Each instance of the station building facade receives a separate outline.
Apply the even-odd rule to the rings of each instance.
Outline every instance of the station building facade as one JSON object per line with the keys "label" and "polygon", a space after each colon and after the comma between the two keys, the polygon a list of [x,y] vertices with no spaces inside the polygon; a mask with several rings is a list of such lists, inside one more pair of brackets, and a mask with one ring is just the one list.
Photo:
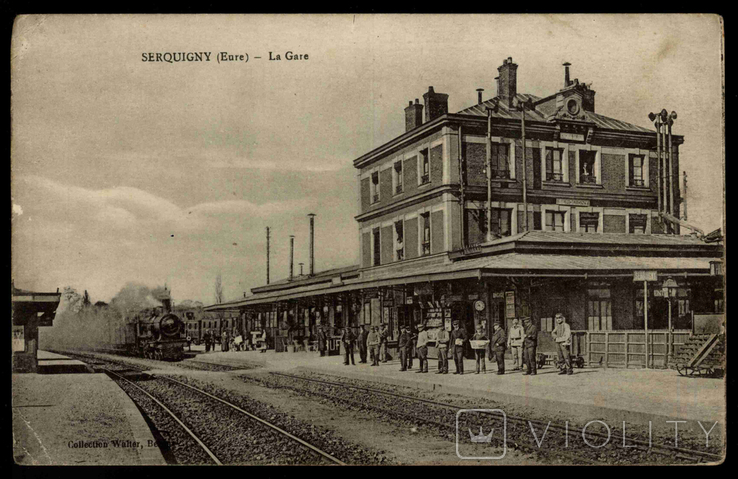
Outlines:
{"label": "station building facade", "polygon": [[[498,69],[497,96],[484,102],[480,91],[477,103],[456,113],[448,113],[448,95],[436,92],[433,87],[405,108],[406,132],[354,160],[359,183],[358,221],[360,264],[285,280],[253,289],[251,297],[206,309],[239,308],[243,328],[265,328],[271,345],[281,351],[289,344],[314,338],[316,325],[328,326],[333,337],[345,326],[387,325],[395,342],[401,326],[424,322],[432,333],[458,319],[470,333],[480,324],[489,332],[494,321],[508,327],[513,317],[532,316],[539,328],[544,347],[556,312],[564,312],[577,336],[575,350],[592,362],[632,365],[645,364],[645,342],[654,343],[651,361],[666,363],[667,354],[690,334],[693,314],[721,312],[722,304],[722,275],[714,272],[724,253],[721,242],[705,242],[703,233],[680,219],[681,198],[678,179],[680,135],[664,134],[595,113],[595,93],[591,86],[570,78],[567,63],[563,89],[544,98],[517,92],[517,65],[508,57]],[[651,283],[634,282],[635,271],[650,271]],[[694,231],[690,236],[680,235],[683,226]],[[668,278],[670,291],[661,288]]]}

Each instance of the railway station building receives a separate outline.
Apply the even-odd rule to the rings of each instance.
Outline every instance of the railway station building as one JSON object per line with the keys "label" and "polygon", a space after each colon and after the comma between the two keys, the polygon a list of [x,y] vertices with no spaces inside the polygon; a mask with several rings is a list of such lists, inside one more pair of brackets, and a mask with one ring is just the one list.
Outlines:
{"label": "railway station building", "polygon": [[318,324],[329,328],[331,350],[337,351],[341,327],[386,324],[391,334],[390,351],[396,344],[401,326],[425,323],[432,334],[458,320],[470,333],[481,324],[489,334],[495,321],[507,329],[513,319],[531,315],[540,331],[539,349],[546,347],[557,311],[565,314],[575,336],[573,349],[591,364],[640,367],[646,365],[646,340],[649,344],[649,365],[665,366],[674,347],[687,341],[695,328],[695,315],[720,315],[723,311],[722,241],[718,232],[708,235],[683,220],[678,164],[683,136],[671,134],[672,117],[656,115],[657,128],[644,128],[597,113],[592,86],[572,79],[566,63],[562,89],[545,97],[517,92],[517,64],[507,57],[497,69],[497,96],[486,101],[479,90],[477,103],[453,114],[448,112],[448,96],[431,88],[404,108],[406,132],[353,160],[360,186],[356,219],[359,238],[358,264],[277,281],[251,290],[244,299],[206,307],[205,311],[238,309],[244,331],[266,329],[269,345],[278,351],[304,347],[314,340]]}
{"label": "railway station building", "polygon": [[11,282],[12,308],[11,314],[12,318],[12,372],[17,373],[34,373],[38,371],[38,327],[52,326],[56,311],[61,299],[61,294],[58,290],[54,292],[38,292],[19,289]]}

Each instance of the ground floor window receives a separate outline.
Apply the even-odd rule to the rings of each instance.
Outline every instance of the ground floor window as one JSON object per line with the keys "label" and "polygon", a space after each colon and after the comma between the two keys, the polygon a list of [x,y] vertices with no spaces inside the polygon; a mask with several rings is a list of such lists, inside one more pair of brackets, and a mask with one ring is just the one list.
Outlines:
{"label": "ground floor window", "polygon": [[546,211],[546,231],[557,231],[564,232],[564,225],[565,213],[556,211]]}
{"label": "ground floor window", "polygon": [[599,213],[580,212],[579,217],[580,215],[580,229],[582,232],[595,233],[598,231],[599,221]]}
{"label": "ground floor window", "polygon": [[612,330],[612,312],[610,290],[606,288],[601,288],[588,290],[587,306],[588,330],[594,331],[603,330]]}
{"label": "ground floor window", "polygon": [[646,231],[647,217],[646,215],[637,214],[629,215],[629,234],[645,234]]}

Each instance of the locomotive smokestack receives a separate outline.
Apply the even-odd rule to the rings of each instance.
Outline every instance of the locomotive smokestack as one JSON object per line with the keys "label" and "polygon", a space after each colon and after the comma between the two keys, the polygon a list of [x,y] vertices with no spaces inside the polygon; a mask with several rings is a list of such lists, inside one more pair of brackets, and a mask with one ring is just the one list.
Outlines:
{"label": "locomotive smokestack", "polygon": [[309,219],[310,223],[310,236],[309,241],[310,239],[309,250],[309,275],[312,276],[314,275],[314,262],[315,264],[314,257],[314,217],[317,215],[310,213],[312,214],[308,214]]}
{"label": "locomotive smokestack", "polygon": [[290,250],[289,271],[289,278],[290,282],[293,278],[294,270],[294,235],[290,235]]}
{"label": "locomotive smokestack", "polygon": [[266,227],[266,284],[270,284],[270,227]]}

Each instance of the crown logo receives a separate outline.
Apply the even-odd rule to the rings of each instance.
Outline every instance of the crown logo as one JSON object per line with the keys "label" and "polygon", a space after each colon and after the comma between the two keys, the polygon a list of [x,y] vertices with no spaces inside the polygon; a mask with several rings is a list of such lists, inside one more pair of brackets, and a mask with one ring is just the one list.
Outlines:
{"label": "crown logo", "polygon": [[470,428],[468,430],[470,437],[472,443],[490,443],[494,431],[493,427],[490,432],[486,437],[483,433],[483,429],[480,425],[479,431],[480,431],[478,436],[474,435]]}

